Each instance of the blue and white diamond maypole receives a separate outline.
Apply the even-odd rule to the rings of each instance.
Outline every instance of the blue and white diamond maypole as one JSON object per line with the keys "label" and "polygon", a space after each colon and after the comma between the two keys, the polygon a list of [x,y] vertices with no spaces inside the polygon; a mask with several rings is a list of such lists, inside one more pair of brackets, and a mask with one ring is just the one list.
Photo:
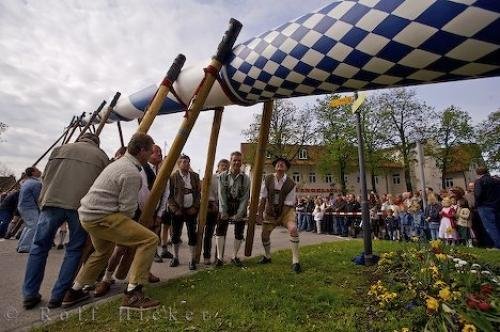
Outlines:
{"label": "blue and white diamond maypole", "polygon": [[[236,104],[249,105],[272,99],[403,86],[495,76],[500,76],[500,0],[362,0],[356,1],[346,0],[333,2],[327,6],[270,30],[235,47],[230,62],[224,66],[205,104],[206,108]],[[202,65],[183,69],[174,85],[179,100],[170,93],[159,114],[179,112],[190,99],[203,76]],[[153,85],[120,100],[111,118],[129,120],[140,117],[156,91]]]}

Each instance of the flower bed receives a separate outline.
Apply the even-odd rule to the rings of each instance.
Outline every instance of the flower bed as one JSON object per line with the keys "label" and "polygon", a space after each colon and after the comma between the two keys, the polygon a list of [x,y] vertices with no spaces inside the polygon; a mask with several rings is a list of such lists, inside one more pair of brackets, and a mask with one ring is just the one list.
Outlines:
{"label": "flower bed", "polygon": [[440,241],[431,241],[429,245],[420,245],[407,249],[382,254],[375,272],[376,280],[369,289],[368,294],[372,300],[371,309],[381,318],[385,311],[392,310],[407,312],[414,314],[413,325],[403,329],[405,331],[500,331],[500,279],[492,269],[475,263],[476,257],[470,254],[460,252],[459,247],[446,246]]}

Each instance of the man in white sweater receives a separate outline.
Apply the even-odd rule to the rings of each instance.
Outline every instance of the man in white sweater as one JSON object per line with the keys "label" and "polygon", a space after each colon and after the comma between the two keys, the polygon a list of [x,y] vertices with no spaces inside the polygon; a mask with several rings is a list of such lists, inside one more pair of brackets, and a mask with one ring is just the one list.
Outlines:
{"label": "man in white sweater", "polygon": [[89,234],[94,245],[95,251],[89,258],[78,274],[72,288],[67,292],[63,302],[63,307],[69,307],[86,299],[90,296],[82,290],[83,285],[94,283],[99,274],[105,267],[113,251],[115,244],[137,248],[130,270],[129,282],[123,299],[122,308],[130,310],[146,310],[153,309],[159,306],[159,301],[145,297],[141,286],[148,280],[148,275],[158,242],[158,236],[148,229],[132,219],[138,204],[138,193],[141,186],[141,178],[140,171],[151,155],[154,143],[152,138],[146,134],[136,133],[132,138],[127,147],[127,152],[123,157],[106,167],[93,184],[89,191],[81,201],[81,206],[78,211],[82,226]]}

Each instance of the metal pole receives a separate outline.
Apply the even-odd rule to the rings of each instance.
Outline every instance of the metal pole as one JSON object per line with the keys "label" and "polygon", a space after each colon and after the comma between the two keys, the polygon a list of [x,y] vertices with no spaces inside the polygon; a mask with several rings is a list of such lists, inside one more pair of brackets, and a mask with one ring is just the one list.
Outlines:
{"label": "metal pole", "polygon": [[64,143],[65,144],[69,143],[69,142],[71,139],[77,128],[77,127],[79,128],[81,124],[81,120],[82,120],[86,113],[84,112],[80,115],[82,116],[77,117],[77,118],[74,124],[72,129],[71,130]]}
{"label": "metal pole", "polygon": [[361,193],[361,203],[360,201],[361,208],[363,228],[364,250],[365,265],[373,265],[372,245],[371,230],[371,226],[369,214],[368,200],[366,179],[366,175],[364,155],[364,142],[362,132],[361,111],[360,107],[355,113],[356,117],[357,130],[358,148],[359,170],[360,175]]}
{"label": "metal pole", "polygon": [[212,59],[209,65],[205,70],[205,76],[191,100],[188,109],[188,115],[184,120],[170,148],[167,158],[163,161],[141,215],[140,220],[141,224],[148,226],[153,223],[154,212],[164,190],[169,177],[197,119],[209,93],[223,64],[227,62],[231,51],[237,37],[241,29],[241,22],[231,18],[229,30],[225,34],[219,45],[217,53]]}
{"label": "metal pole", "polygon": [[423,148],[420,140],[419,139],[416,143],[418,159],[419,167],[419,172],[421,183],[422,200],[424,211],[427,206],[426,181],[425,183],[425,179],[424,168],[425,163],[424,156]]}
{"label": "metal pole", "polygon": [[263,112],[259,134],[259,137],[256,154],[256,158],[254,162],[254,169],[252,170],[251,193],[251,198],[249,206],[249,215],[246,239],[245,242],[245,256],[251,256],[255,230],[255,225],[257,216],[263,169],[265,158],[265,153],[268,140],[273,107],[273,100],[264,102]]}
{"label": "metal pole", "polygon": [[208,201],[215,159],[217,145],[223,110],[223,108],[219,108],[215,109],[212,127],[210,137],[207,155],[207,160],[204,175],[202,186],[201,195],[200,208],[198,216],[197,244],[195,256],[195,261],[199,264],[202,248],[202,242],[206,223],[208,208]]}

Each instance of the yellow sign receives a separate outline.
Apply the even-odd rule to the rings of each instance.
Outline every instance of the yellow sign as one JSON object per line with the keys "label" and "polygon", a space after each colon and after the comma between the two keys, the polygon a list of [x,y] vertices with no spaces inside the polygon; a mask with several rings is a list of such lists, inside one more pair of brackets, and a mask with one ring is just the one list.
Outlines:
{"label": "yellow sign", "polygon": [[351,109],[352,113],[355,113],[363,103],[366,97],[366,95],[361,93],[359,93],[358,97],[352,104]]}
{"label": "yellow sign", "polygon": [[331,100],[329,104],[330,107],[336,107],[352,104],[355,100],[353,96],[345,96],[347,97],[343,97]]}

